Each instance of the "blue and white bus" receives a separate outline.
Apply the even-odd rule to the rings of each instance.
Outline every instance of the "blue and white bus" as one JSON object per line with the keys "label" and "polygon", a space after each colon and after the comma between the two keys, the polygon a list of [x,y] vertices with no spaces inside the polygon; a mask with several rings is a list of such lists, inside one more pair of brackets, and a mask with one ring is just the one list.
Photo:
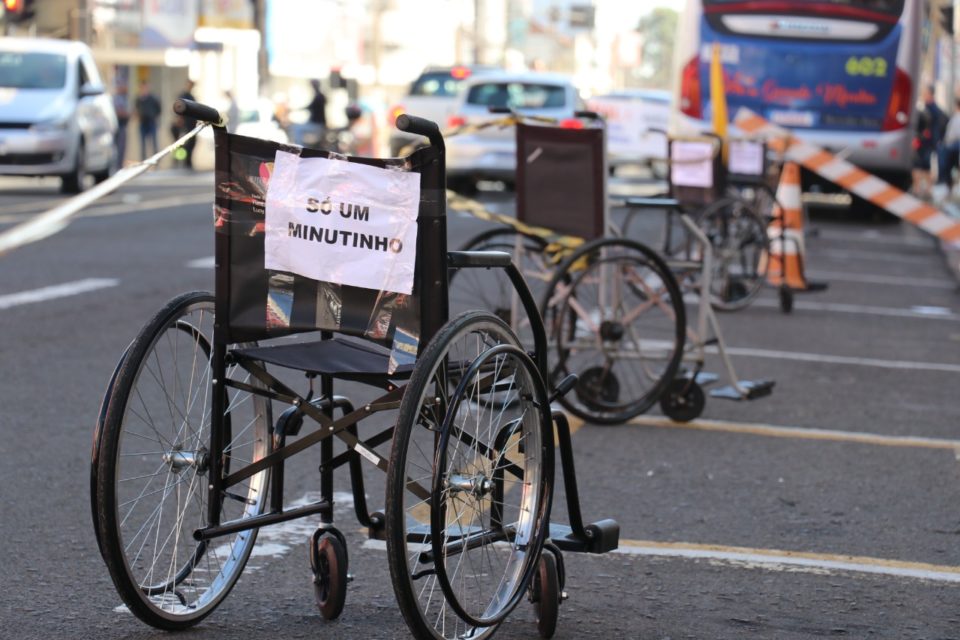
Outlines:
{"label": "blue and white bus", "polygon": [[919,82],[922,0],[689,0],[682,19],[675,62],[680,76],[673,125],[680,133],[709,129],[712,107],[709,78],[712,45],[719,42],[730,118],[741,107],[747,107],[774,123],[790,128],[802,139],[835,152],[844,152],[850,161],[905,189],[910,183],[915,112],[914,104]]}

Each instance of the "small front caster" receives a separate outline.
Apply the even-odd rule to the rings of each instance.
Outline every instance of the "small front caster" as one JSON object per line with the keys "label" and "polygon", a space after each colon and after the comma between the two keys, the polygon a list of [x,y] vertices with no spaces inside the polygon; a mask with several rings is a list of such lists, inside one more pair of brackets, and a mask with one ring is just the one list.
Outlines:
{"label": "small front caster", "polygon": [[560,578],[556,558],[552,552],[545,550],[541,555],[538,567],[530,587],[530,599],[533,603],[540,637],[546,640],[553,637],[557,626],[561,596]]}
{"label": "small front caster", "polygon": [[316,602],[324,619],[333,620],[339,617],[344,607],[348,581],[346,548],[340,538],[334,534],[320,529],[312,536],[311,563]]}
{"label": "small front caster", "polygon": [[705,406],[705,395],[701,386],[692,380],[679,378],[671,382],[660,399],[660,407],[663,413],[671,419],[677,422],[688,422],[695,419],[701,415]]}

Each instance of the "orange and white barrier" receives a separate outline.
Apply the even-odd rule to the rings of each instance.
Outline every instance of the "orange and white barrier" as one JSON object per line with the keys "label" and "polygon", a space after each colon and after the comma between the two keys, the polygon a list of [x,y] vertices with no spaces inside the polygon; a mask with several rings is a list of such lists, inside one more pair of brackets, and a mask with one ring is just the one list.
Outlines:
{"label": "orange and white barrier", "polygon": [[799,165],[789,162],[784,165],[776,195],[777,204],[774,208],[773,219],[767,229],[769,243],[768,252],[762,256],[760,267],[765,271],[768,283],[775,286],[785,285],[793,290],[804,290],[809,287],[804,273],[804,259],[805,251],[803,223],[802,196]]}
{"label": "orange and white barrier", "polygon": [[782,128],[771,123],[748,109],[740,108],[733,122],[742,132],[763,137],[786,139],[785,159],[796,163],[845,189],[852,194],[860,197],[948,243],[960,248],[960,223],[929,204],[860,169],[854,165],[814,145],[801,141]]}

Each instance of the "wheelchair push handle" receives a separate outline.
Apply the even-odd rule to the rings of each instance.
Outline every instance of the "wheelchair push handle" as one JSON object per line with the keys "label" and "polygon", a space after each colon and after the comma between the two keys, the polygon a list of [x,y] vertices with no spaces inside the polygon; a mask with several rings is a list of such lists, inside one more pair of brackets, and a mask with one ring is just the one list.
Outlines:
{"label": "wheelchair push handle", "polygon": [[403,114],[396,118],[396,126],[400,131],[420,135],[428,138],[431,144],[441,150],[444,150],[444,140],[439,128],[435,122],[419,117],[406,114]]}
{"label": "wheelchair push handle", "polygon": [[220,113],[212,107],[190,100],[181,98],[176,100],[173,105],[173,110],[176,114],[201,121],[207,122],[216,126],[222,126],[222,119]]}

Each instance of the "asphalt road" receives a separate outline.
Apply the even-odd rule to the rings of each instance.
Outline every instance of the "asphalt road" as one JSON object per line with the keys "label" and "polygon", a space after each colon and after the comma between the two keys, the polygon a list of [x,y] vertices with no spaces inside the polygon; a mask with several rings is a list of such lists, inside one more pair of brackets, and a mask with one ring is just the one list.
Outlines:
{"label": "asphalt road", "polygon": [[[661,419],[657,409],[623,427],[580,426],[573,436],[585,518],[615,517],[621,524],[621,550],[604,556],[567,556],[567,599],[556,638],[928,638],[960,638],[960,465],[960,295],[932,241],[905,225],[872,223],[821,211],[807,240],[808,276],[830,283],[828,291],[799,296],[793,314],[781,314],[771,289],[746,310],[719,317],[740,378],[773,378],[777,383],[773,396],[742,404],[709,398],[703,419],[682,427]],[[0,638],[169,639],[169,634],[149,629],[122,608],[96,547],[89,509],[89,459],[93,426],[106,382],[124,347],[158,306],[180,291],[212,288],[212,173],[147,175],[87,211],[59,234],[0,257],[0,407],[0,539],[7,544],[0,587]],[[314,525],[302,522],[265,529],[240,584],[217,611],[184,638],[408,638],[391,590],[384,551],[364,538],[344,494],[338,503],[339,523],[350,539],[351,584],[345,614],[335,623],[324,622],[314,607],[305,540]],[[0,180],[0,232],[61,200],[54,181]],[[290,501],[317,489],[314,458],[294,462],[286,490]],[[498,638],[536,638],[531,607],[523,605],[506,621]],[[451,248],[488,224],[457,214],[450,214]],[[481,199],[499,212],[513,211],[509,194],[486,193]],[[382,481],[370,473],[370,503],[382,504]],[[722,373],[714,356],[707,369]]]}

